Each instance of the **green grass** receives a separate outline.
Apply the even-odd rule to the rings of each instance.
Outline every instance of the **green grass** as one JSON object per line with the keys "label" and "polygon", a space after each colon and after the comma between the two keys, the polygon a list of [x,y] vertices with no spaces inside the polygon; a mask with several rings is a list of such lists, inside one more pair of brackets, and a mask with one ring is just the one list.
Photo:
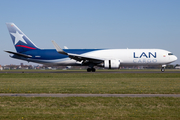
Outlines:
{"label": "green grass", "polygon": [[16,73],[18,74],[10,73],[0,73],[0,93],[99,93],[103,94],[107,93],[116,94],[180,94],[180,73],[130,73],[126,74],[110,73],[88,73],[83,73]]}
{"label": "green grass", "polygon": [[161,97],[139,98],[126,98],[128,97],[123,98],[109,97],[105,98],[101,97],[75,97],[57,98],[53,98],[47,97],[43,98],[35,97],[37,98],[29,97],[0,97],[0,119],[6,120],[11,119],[48,119],[65,119],[63,120],[71,119],[118,119],[116,120],[123,119],[180,119],[180,98],[175,98],[167,97],[169,98]]}
{"label": "green grass", "polygon": [[[0,97],[0,119],[6,120],[19,119],[17,120],[28,119],[60,119],[65,120],[78,119],[117,119],[115,120],[124,119],[180,119],[180,98],[166,97],[156,97],[134,98],[126,97],[122,98],[114,97],[67,97],[63,98],[43,97]],[[83,72],[85,73],[20,73],[16,74],[10,73],[0,73],[0,93],[113,93],[111,94],[117,93],[130,94],[136,93],[144,94],[142,93],[151,94],[180,94],[180,74],[176,73],[131,73],[126,74],[106,73],[89,73]]]}

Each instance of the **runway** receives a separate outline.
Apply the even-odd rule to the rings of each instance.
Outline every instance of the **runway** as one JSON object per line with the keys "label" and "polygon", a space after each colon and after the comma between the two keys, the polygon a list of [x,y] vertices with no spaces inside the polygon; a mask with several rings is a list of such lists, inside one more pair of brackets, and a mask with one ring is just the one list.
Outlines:
{"label": "runway", "polygon": [[180,97],[180,94],[48,94],[44,93],[40,94],[30,94],[16,93],[18,94],[14,93],[15,94],[9,93],[0,93],[1,98],[2,97],[4,96],[13,97]]}
{"label": "runway", "polygon": [[170,71],[161,72],[159,69],[159,71],[155,70],[143,70],[145,71],[141,70],[140,71],[138,70],[126,70],[128,71],[124,70],[120,71],[122,70],[114,70],[116,71],[110,70],[109,71],[107,70],[104,71],[102,70],[94,72],[86,72],[86,70],[82,71],[76,70],[3,70],[1,71],[0,72],[1,73],[90,73],[88,74],[94,73],[92,74],[100,73],[104,74],[109,73],[119,73],[119,74],[123,73],[121,74],[126,73],[180,73],[180,70],[176,70]]}

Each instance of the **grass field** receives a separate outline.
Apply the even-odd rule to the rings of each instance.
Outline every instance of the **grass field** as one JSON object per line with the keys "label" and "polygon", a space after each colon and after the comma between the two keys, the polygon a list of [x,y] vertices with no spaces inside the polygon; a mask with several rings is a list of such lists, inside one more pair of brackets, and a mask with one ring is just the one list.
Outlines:
{"label": "grass field", "polygon": [[109,97],[105,98],[101,97],[77,97],[57,98],[53,98],[45,97],[47,98],[19,97],[0,97],[0,119],[6,120],[11,119],[39,119],[65,119],[63,120],[72,119],[108,119],[106,120],[113,119],[156,119],[180,119],[180,99],[178,98],[150,97],[152,98],[123,98]]}
{"label": "grass field", "polygon": [[0,76],[0,93],[98,93],[105,94],[103,93],[120,94],[175,94],[180,94],[180,74],[178,73],[130,73],[126,74],[110,73],[20,73],[16,74],[12,73],[5,74],[7,73],[1,73]]}
{"label": "grass field", "polygon": [[[172,119],[180,119],[180,98],[166,97],[158,97],[132,98],[126,97],[122,98],[112,97],[68,97],[64,98],[42,97],[0,97],[0,119],[6,120],[19,119],[19,120],[26,119],[65,119],[63,120],[72,119],[118,119]],[[98,93],[104,93],[137,94],[180,94],[180,73],[130,73],[126,74],[110,73],[20,73],[16,74],[12,73],[0,73],[0,93],[72,93],[91,93],[89,94]]]}

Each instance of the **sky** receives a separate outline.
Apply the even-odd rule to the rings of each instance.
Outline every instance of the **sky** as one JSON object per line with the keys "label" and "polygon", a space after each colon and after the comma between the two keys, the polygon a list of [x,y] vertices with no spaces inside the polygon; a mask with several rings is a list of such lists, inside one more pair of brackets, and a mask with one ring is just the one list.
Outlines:
{"label": "sky", "polygon": [[27,62],[10,58],[8,54],[3,51],[6,50],[15,51],[15,49],[6,26],[5,22],[13,22],[17,26],[40,48],[55,49],[51,41],[53,40],[61,47],[66,46],[69,48],[79,49],[86,48],[114,48],[123,49],[130,48],[128,49],[154,48],[167,50],[176,55],[179,59],[172,64],[180,64],[180,0],[0,0],[0,61],[0,65],[15,64],[19,64],[21,63],[28,64]]}

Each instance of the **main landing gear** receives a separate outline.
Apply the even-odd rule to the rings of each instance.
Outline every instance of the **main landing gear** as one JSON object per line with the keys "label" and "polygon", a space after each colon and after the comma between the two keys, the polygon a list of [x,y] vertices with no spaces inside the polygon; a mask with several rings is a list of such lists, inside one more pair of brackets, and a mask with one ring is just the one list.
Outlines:
{"label": "main landing gear", "polygon": [[94,67],[94,63],[90,63],[88,69],[87,67],[87,72],[95,72],[96,70]]}
{"label": "main landing gear", "polygon": [[87,68],[87,72],[95,72],[97,70],[94,68]]}
{"label": "main landing gear", "polygon": [[165,70],[166,65],[162,65],[161,72],[164,72]]}

